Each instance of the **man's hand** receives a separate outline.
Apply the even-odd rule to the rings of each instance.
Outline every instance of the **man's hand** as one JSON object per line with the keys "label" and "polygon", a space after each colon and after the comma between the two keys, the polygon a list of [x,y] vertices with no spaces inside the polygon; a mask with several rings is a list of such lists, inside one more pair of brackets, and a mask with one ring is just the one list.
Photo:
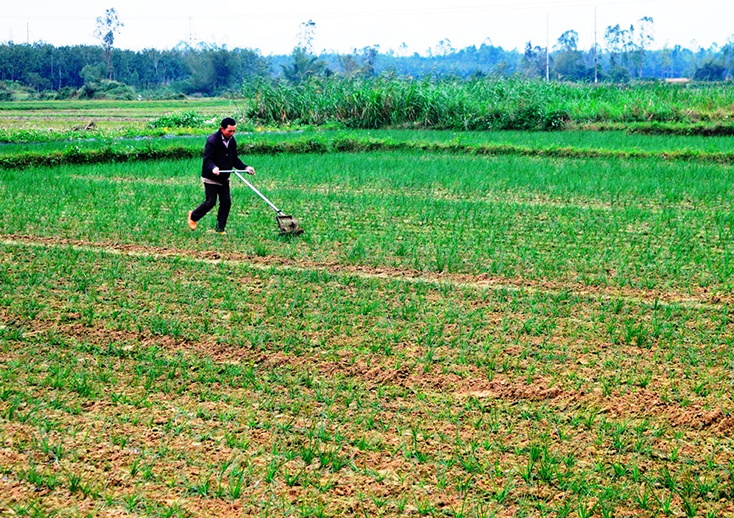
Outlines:
{"label": "man's hand", "polygon": [[249,166],[245,168],[244,172],[247,174],[255,176],[253,175],[257,174],[255,173],[255,169],[251,166]]}
{"label": "man's hand", "polygon": [[215,175],[219,175],[220,173],[220,172],[219,168],[215,166],[212,170],[212,173]]}

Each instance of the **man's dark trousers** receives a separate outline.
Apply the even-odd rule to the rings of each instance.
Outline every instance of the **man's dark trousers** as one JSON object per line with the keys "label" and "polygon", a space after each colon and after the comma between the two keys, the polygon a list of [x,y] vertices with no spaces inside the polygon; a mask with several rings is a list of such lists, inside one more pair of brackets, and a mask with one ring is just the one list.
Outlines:
{"label": "man's dark trousers", "polygon": [[223,184],[219,185],[204,183],[205,191],[205,201],[192,212],[191,219],[196,222],[205,216],[215,205],[218,197],[219,199],[219,207],[217,217],[216,228],[223,231],[226,225],[231,206],[230,186],[228,181]]}

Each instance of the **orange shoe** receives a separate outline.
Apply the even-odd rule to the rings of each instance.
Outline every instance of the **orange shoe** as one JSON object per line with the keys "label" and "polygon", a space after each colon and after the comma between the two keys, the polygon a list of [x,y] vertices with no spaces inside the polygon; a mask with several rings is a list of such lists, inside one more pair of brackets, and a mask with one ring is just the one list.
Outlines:
{"label": "orange shoe", "polygon": [[192,211],[189,211],[188,214],[188,226],[192,231],[196,230],[197,226],[197,222],[193,220],[192,219]]}

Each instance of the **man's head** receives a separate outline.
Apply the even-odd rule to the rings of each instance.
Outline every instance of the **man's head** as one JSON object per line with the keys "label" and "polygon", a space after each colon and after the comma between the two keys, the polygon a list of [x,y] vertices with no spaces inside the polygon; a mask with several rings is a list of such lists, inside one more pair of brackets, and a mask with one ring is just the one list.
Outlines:
{"label": "man's head", "polygon": [[227,139],[231,138],[234,134],[236,129],[236,121],[230,117],[225,117],[221,122],[221,126],[220,130],[224,137]]}

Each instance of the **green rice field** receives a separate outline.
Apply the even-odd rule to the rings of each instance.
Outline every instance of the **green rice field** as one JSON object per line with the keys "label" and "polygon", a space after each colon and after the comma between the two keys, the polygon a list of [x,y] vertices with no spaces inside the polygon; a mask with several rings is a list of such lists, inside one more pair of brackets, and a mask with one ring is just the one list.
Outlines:
{"label": "green rice field", "polygon": [[[215,213],[209,213],[192,233],[185,216],[203,200],[198,157],[0,168],[0,196],[5,200],[0,228],[0,516],[517,517],[726,517],[734,514],[734,172],[730,161],[706,160],[706,154],[734,152],[731,137],[648,136],[616,132],[476,132],[385,130],[256,131],[249,127],[236,136],[245,161],[258,171],[251,181],[306,230],[302,236],[280,236],[272,209],[233,177],[233,207],[225,236],[213,232]],[[414,144],[316,152],[248,153],[248,144],[339,140]],[[145,140],[103,138],[84,141],[9,142],[0,146],[0,154],[49,153],[77,145],[86,148],[138,146]],[[503,144],[531,149],[566,147],[583,151],[573,157],[452,151],[451,145]],[[204,133],[167,139],[148,137],[156,146],[203,147]],[[651,151],[649,156],[626,156],[627,151]],[[693,152],[687,159],[674,158],[680,149]]]}

